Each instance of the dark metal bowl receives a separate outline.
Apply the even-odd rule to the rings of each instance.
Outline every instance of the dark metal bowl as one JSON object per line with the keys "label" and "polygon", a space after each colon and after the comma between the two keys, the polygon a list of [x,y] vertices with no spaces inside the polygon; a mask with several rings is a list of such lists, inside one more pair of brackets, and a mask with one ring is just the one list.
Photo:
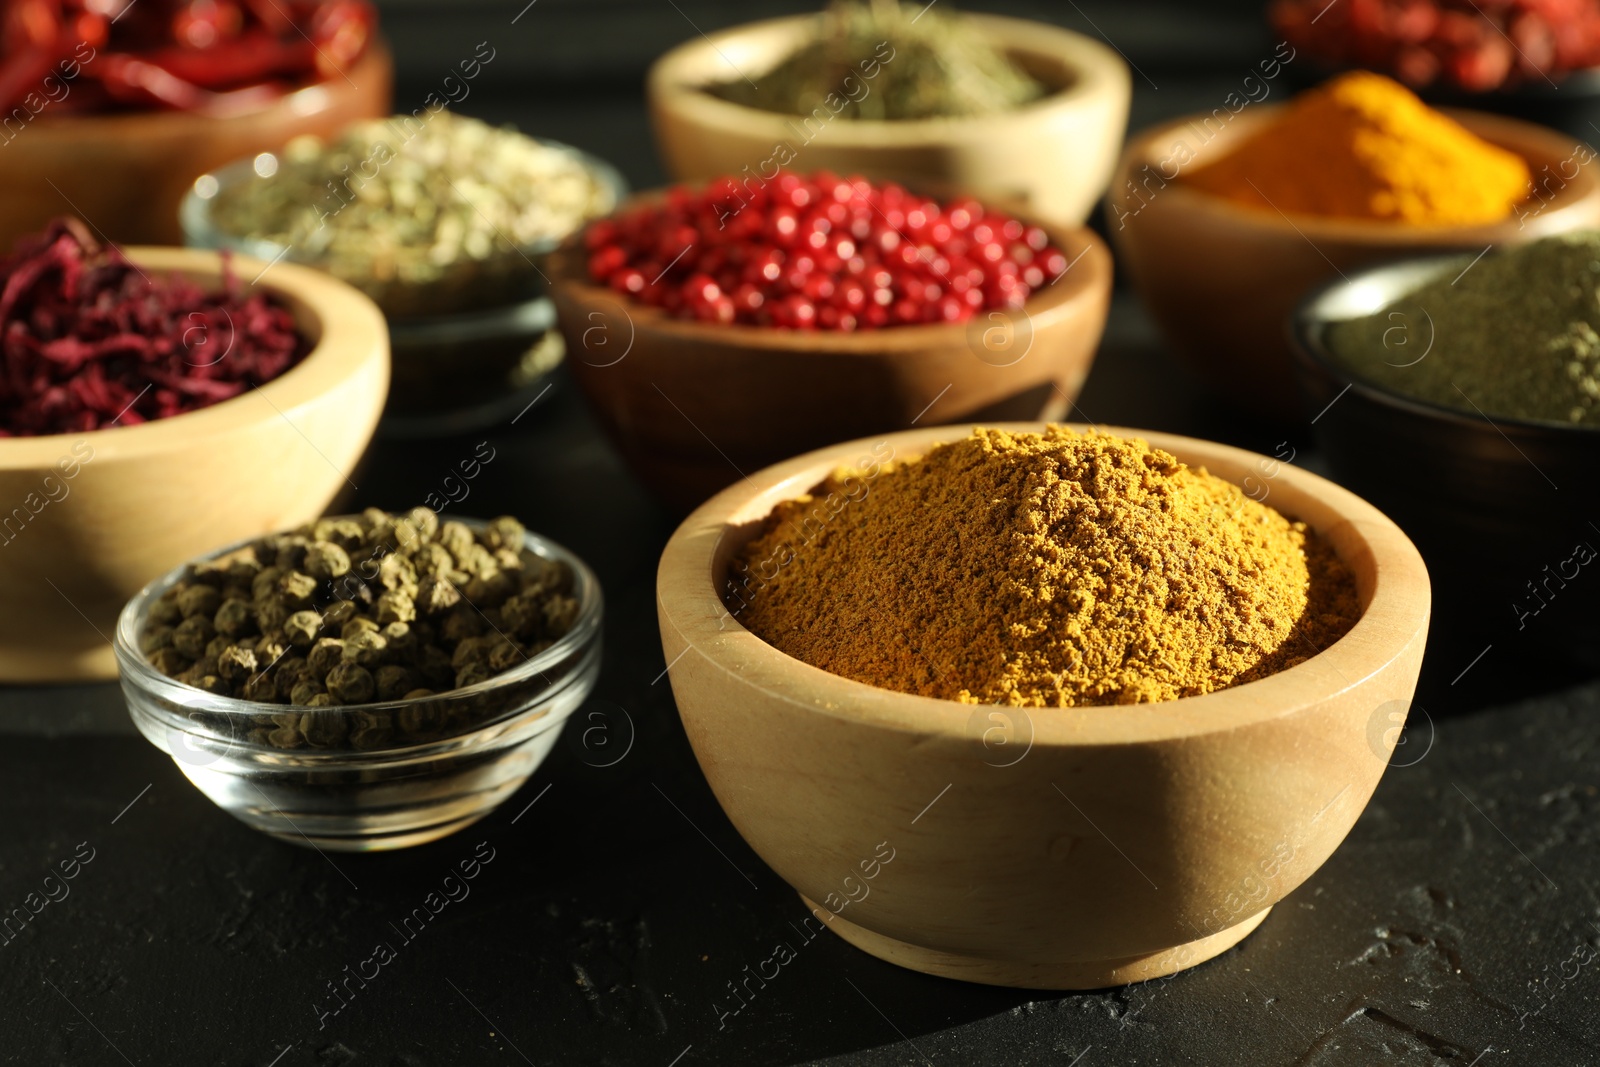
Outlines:
{"label": "dark metal bowl", "polygon": [[1434,279],[1459,272],[1472,263],[1472,256],[1453,255],[1411,259],[1362,270],[1312,292],[1295,311],[1290,330],[1298,377],[1310,403],[1317,440],[1336,479],[1386,512],[1415,540],[1433,574],[1438,621],[1463,644],[1482,646],[1532,640],[1600,664],[1600,616],[1591,606],[1600,594],[1600,558],[1585,563],[1581,546],[1600,551],[1600,429],[1466,412],[1403,396],[1363,380],[1339,363],[1326,344],[1331,325],[1380,310]]}

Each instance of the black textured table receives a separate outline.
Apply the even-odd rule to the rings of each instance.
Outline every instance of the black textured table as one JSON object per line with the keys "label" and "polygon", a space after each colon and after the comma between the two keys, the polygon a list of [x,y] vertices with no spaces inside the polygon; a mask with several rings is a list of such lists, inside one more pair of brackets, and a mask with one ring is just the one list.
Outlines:
{"label": "black textured table", "polygon": [[[676,1064],[1337,1065],[1600,1065],[1600,684],[1545,653],[1545,634],[1505,635],[1476,660],[1482,641],[1434,641],[1406,742],[1344,846],[1238,947],[1190,972],[1136,986],[1079,995],[992,989],[921,976],[876,960],[831,937],[798,933],[804,906],[744,845],[714,802],[687,746],[664,674],[653,605],[654,562],[673,524],[623,472],[566,382],[523,421],[452,441],[378,443],[358,473],[359,506],[414,506],[484,438],[498,451],[458,508],[465,514],[512,513],[588,558],[607,589],[606,659],[599,687],[533,780],[500,810],[458,836],[397,854],[325,856],[253,833],[205,801],[169,760],[133,733],[115,686],[0,690],[0,918],[22,907],[28,920],[0,931],[0,1063],[274,1066]],[[1078,410],[1082,419],[1206,436],[1271,453],[1284,441],[1315,467],[1309,426],[1260,424],[1234,415],[1167,358],[1134,301],[1119,293],[1105,345]],[[608,89],[565,108],[489,91],[462,110],[517,121],[617,160],[637,185],[657,180],[634,87]],[[1159,84],[1140,87],[1135,124],[1208,104],[1253,40],[1178,64],[1216,35],[1174,44],[1171,24],[1139,28],[1121,7],[1085,6]],[[704,29],[749,13],[703,4],[685,8]],[[795,954],[774,978],[746,981],[782,942]],[[454,36],[477,41],[486,6],[473,4]],[[396,19],[404,97],[423,81],[407,81],[407,21]],[[471,881],[445,881],[475,859]]]}

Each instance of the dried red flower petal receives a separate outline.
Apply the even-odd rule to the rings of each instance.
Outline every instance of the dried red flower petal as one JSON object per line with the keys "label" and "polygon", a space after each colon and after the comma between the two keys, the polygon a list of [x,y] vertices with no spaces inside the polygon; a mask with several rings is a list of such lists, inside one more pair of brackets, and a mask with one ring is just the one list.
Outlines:
{"label": "dried red flower petal", "polygon": [[288,309],[261,292],[241,288],[224,257],[222,290],[210,293],[184,277],[151,278],[113,247],[103,248],[79,220],[66,218],[52,223],[42,234],[22,240],[0,265],[0,437],[84,432],[164,418],[203,408],[279,377],[302,359],[311,347],[298,331]]}

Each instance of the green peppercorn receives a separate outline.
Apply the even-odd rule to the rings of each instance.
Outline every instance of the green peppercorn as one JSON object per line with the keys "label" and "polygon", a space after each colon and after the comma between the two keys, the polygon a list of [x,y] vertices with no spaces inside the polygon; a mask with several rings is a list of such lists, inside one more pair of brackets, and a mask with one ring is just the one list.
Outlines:
{"label": "green peppercorn", "polygon": [[486,681],[494,674],[486,664],[479,662],[474,662],[467,665],[458,671],[455,678],[455,688],[464,688]]}
{"label": "green peppercorn", "polygon": [[376,603],[376,617],[378,622],[387,625],[393,623],[407,623],[416,618],[416,607],[410,595],[400,590],[392,590],[379,596]]}
{"label": "green peppercorn", "polygon": [[326,707],[332,706],[336,703],[333,697],[327,692],[315,694],[304,705],[311,708]]}
{"label": "green peppercorn", "polygon": [[389,658],[398,663],[409,663],[415,656],[420,647],[418,636],[411,624],[403,622],[395,622],[384,626],[381,632],[388,643]]}
{"label": "green peppercorn", "polygon": [[483,532],[483,543],[491,549],[510,548],[520,551],[525,542],[525,529],[519,521],[509,516],[501,516],[491,521]]}
{"label": "green peppercorn", "polygon": [[307,573],[291,571],[284,574],[279,581],[279,590],[283,599],[291,608],[298,610],[310,607],[312,598],[318,587],[317,581]]}
{"label": "green peppercorn", "polygon": [[423,578],[419,584],[419,590],[414,602],[416,610],[425,616],[437,616],[460,604],[460,593],[452,582],[447,578],[429,576]]}
{"label": "green peppercorn", "polygon": [[214,625],[219,632],[230,637],[241,637],[256,628],[255,614],[250,603],[243,599],[231,598],[223,601],[214,615]]}
{"label": "green peppercorn", "polygon": [[337,600],[328,606],[323,613],[323,624],[325,628],[331,629],[340,628],[359,614],[359,606],[351,600]]}
{"label": "green peppercorn", "polygon": [[289,693],[289,699],[291,704],[299,706],[307,705],[314,696],[326,692],[326,687],[314,678],[304,677],[294,684]]}
{"label": "green peppercorn", "polygon": [[158,671],[170,677],[176,677],[192,667],[192,662],[174,648],[168,647],[157,650],[150,658],[151,665]]}
{"label": "green peppercorn", "polygon": [[339,704],[359,704],[371,702],[376,692],[375,679],[370,671],[354,662],[344,662],[335,667],[329,674],[326,680],[328,695]]}
{"label": "green peppercorn", "polygon": [[185,619],[197,616],[212,617],[223,600],[218,589],[208,585],[192,584],[182,590],[178,597],[179,608]]}
{"label": "green peppercorn", "polygon": [[184,619],[173,631],[172,646],[189,660],[197,660],[203,656],[209,643],[215,635],[215,630],[210,618],[203,615],[193,615]]}
{"label": "green peppercorn", "polygon": [[485,625],[483,618],[471,605],[463,603],[454,608],[450,612],[440,623],[440,633],[446,643],[457,643],[482,634]]}
{"label": "green peppercorn", "polygon": [[502,640],[492,648],[485,662],[494,674],[509,670],[527,661],[528,657],[524,653],[515,643]]}
{"label": "green peppercorn", "polygon": [[357,616],[347,621],[341,629],[340,637],[347,640],[361,633],[377,633],[382,627],[374,620],[364,616]]}
{"label": "green peppercorn", "polygon": [[415,687],[415,678],[411,671],[401,665],[389,664],[378,668],[374,675],[377,699],[387,701],[398,699]]}
{"label": "green peppercorn", "polygon": [[276,684],[270,675],[264,672],[255,674],[249,677],[243,686],[242,695],[245,700],[261,703],[270,703],[276,701],[278,694]]}
{"label": "green peppercorn", "polygon": [[303,610],[290,615],[283,623],[283,633],[295,647],[304,649],[313,646],[322,627],[322,617],[314,610]]}
{"label": "green peppercorn", "polygon": [[316,711],[302,715],[299,724],[300,732],[310,746],[318,748],[327,748],[336,746],[346,738],[349,726],[346,716],[338,712],[326,711]]}
{"label": "green peppercorn", "polygon": [[150,620],[152,624],[167,626],[176,626],[184,617],[178,601],[179,590],[176,586],[168,589],[151,605]]}
{"label": "green peppercorn", "polygon": [[419,546],[408,558],[420,582],[423,578],[446,578],[454,571],[454,562],[449,552],[441,545],[430,542]]}
{"label": "green peppercorn", "polygon": [[218,672],[227,682],[243,682],[258,670],[255,652],[235,646],[228,646],[218,656]]}
{"label": "green peppercorn", "polygon": [[378,575],[379,583],[387,590],[394,591],[398,590],[411,594],[415,592],[417,585],[417,575],[411,561],[407,558],[398,554],[390,554],[380,561]]}
{"label": "green peppercorn", "polygon": [[173,648],[174,627],[165,625],[151,626],[141,637],[140,642],[141,651],[148,657],[163,649]]}
{"label": "green peppercorn", "polygon": [[307,551],[303,566],[306,573],[319,580],[326,581],[343,576],[350,571],[351,561],[345,549],[332,541],[317,541]]}
{"label": "green peppercorn", "polygon": [[383,636],[374,630],[363,630],[352,635],[344,640],[343,658],[344,662],[355,663],[372,670],[385,661],[387,650],[387,642]]}
{"label": "green peppercorn", "polygon": [[343,659],[343,641],[335,638],[321,638],[314,643],[307,657],[308,667],[316,678],[324,678]]}

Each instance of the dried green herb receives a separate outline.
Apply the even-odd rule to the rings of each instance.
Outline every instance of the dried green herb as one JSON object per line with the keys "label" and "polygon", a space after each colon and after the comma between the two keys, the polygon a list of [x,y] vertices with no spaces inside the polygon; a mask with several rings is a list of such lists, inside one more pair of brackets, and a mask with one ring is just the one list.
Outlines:
{"label": "dried green herb", "polygon": [[327,143],[308,136],[295,139],[282,151],[275,170],[218,190],[210,206],[213,225],[231,237],[261,240],[289,249],[291,258],[318,266],[368,293],[390,314],[420,314],[409,302],[419,287],[458,282],[509,269],[529,270],[525,249],[559,240],[614,206],[613,192],[574,154],[518,133],[444,111],[419,118],[407,115],[355,124]]}
{"label": "dried green herb", "polygon": [[782,114],[825,115],[855,120],[902,120],[981,116],[1014,109],[1046,95],[1049,90],[947,8],[892,0],[833,0],[819,18],[816,38],[749,83],[743,77],[708,87],[710,93],[731,102]]}
{"label": "dried green herb", "polygon": [[[172,678],[208,692],[263,703],[327,710],[262,714],[251,740],[281,748],[353,746],[360,748],[421,739],[422,725],[396,728],[396,720],[418,718],[393,708],[354,712],[346,706],[421,698],[465,688],[514,668],[556,643],[578,619],[572,571],[523,548],[523,527],[513,518],[499,518],[478,533],[460,522],[440,523],[431,509],[419,508],[400,516],[369,509],[358,520],[327,519],[260,540],[217,560],[199,563],[155,602],[140,642],[153,667]],[[429,722],[428,729],[445,729],[450,723]]]}
{"label": "dried green herb", "polygon": [[[1459,275],[1453,271],[1374,314],[1333,326],[1328,339],[1338,359],[1357,375],[1393,392],[1471,413],[1476,410],[1489,416],[1600,426],[1600,232],[1561,235],[1487,255]],[[187,639],[180,625],[173,642]]]}

